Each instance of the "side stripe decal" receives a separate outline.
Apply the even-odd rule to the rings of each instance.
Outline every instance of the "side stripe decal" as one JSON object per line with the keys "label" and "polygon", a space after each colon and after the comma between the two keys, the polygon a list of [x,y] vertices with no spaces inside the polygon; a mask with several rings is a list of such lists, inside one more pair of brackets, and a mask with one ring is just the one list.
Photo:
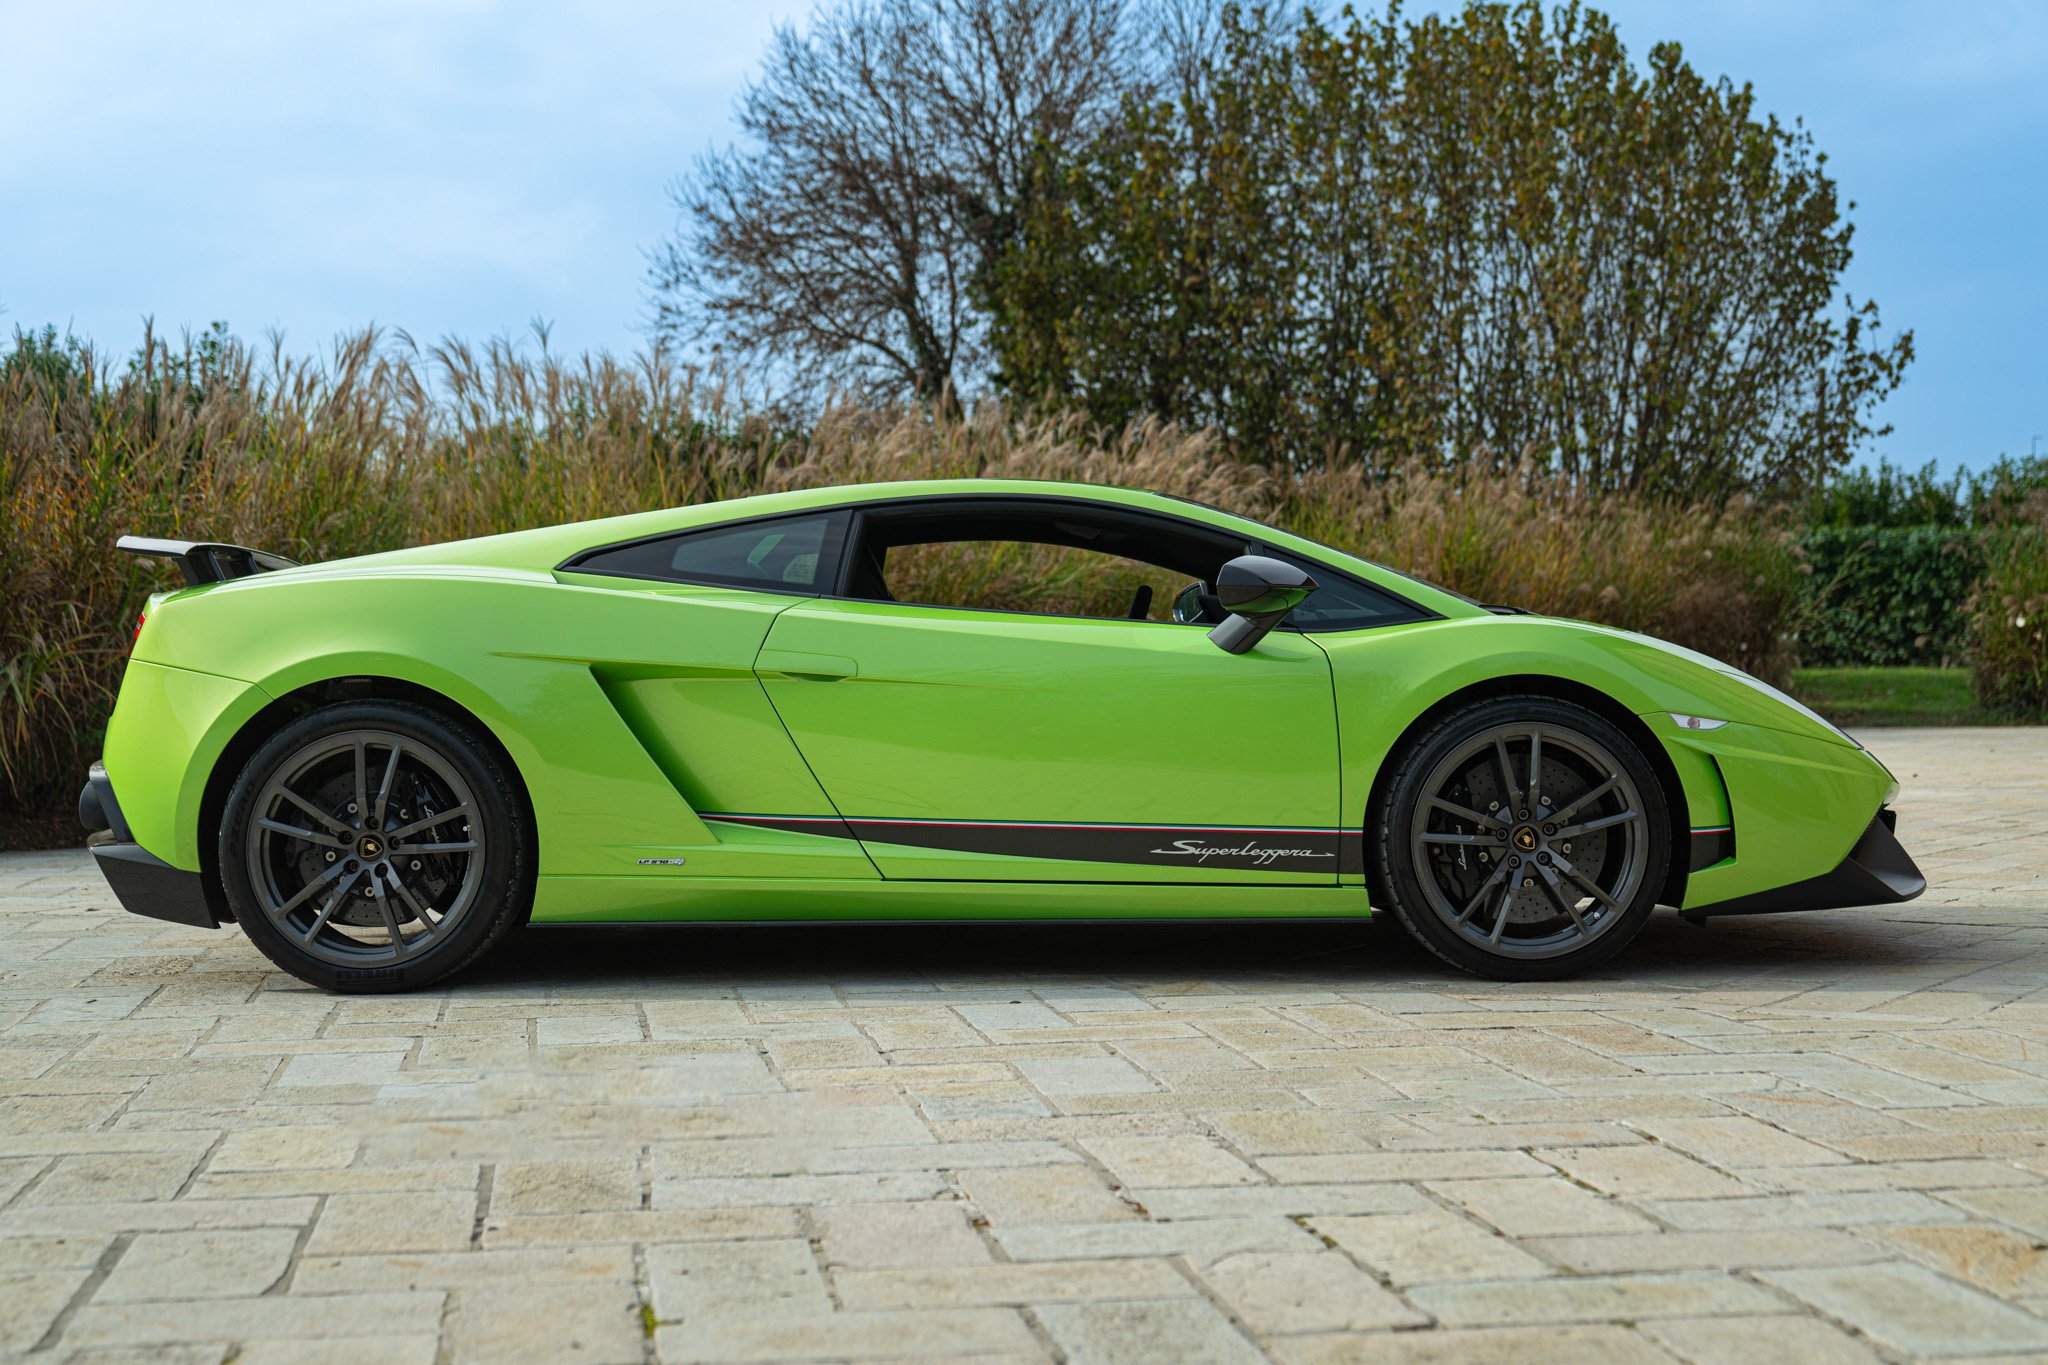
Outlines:
{"label": "side stripe decal", "polygon": [[1173,866],[1197,866],[1241,870],[1362,873],[1364,864],[1362,831],[1300,826],[1194,826],[1090,822],[958,821],[700,812],[703,820],[925,848],[1018,857]]}

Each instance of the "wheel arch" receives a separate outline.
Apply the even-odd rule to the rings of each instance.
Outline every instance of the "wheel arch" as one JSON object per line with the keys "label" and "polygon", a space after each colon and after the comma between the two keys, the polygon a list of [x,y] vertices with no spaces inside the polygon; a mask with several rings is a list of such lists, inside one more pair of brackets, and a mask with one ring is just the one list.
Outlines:
{"label": "wheel arch", "polygon": [[512,786],[523,807],[531,865],[537,861],[538,828],[528,780],[520,765],[491,725],[456,699],[421,683],[387,675],[347,674],[307,683],[278,696],[243,723],[218,754],[209,773],[199,807],[197,838],[203,885],[209,907],[218,923],[233,920],[221,886],[218,848],[220,824],[231,791],[245,764],[265,742],[291,722],[319,707],[339,702],[393,701],[419,706],[464,726],[479,738],[512,777]]}
{"label": "wheel arch", "polygon": [[[1690,818],[1684,788],[1668,752],[1640,716],[1609,694],[1577,680],[1546,674],[1513,674],[1483,679],[1447,693],[1417,715],[1394,740],[1374,775],[1367,805],[1367,832],[1375,829],[1401,755],[1442,717],[1462,707],[1505,695],[1537,695],[1577,704],[1615,725],[1636,744],[1651,766],[1664,793],[1671,838],[1669,868],[1659,901],[1666,905],[1682,905],[1688,875],[1685,856],[1690,836]],[[1369,889],[1374,902],[1384,904],[1388,889],[1381,884],[1376,858],[1367,858]]]}

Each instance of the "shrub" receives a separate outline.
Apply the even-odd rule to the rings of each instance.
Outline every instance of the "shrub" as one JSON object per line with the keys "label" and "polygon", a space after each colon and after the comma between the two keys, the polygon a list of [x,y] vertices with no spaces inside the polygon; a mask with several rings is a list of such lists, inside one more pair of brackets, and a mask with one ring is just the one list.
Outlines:
{"label": "shrub", "polygon": [[1852,529],[1968,525],[1980,490],[1968,472],[1959,467],[1946,480],[1940,476],[1937,462],[1931,461],[1916,471],[1881,460],[1877,465],[1842,470],[1808,498],[1803,521],[1809,526]]}
{"label": "shrub", "polygon": [[1970,619],[1966,607],[1984,566],[1979,533],[1960,526],[1928,525],[1906,526],[1818,526],[1809,529],[1799,540],[1808,565],[1801,602],[1799,652],[1802,664],[1864,666],[1941,664],[1962,658]]}
{"label": "shrub", "polygon": [[1961,659],[1971,638],[1972,602],[1989,553],[2005,526],[2027,518],[2027,509],[2048,496],[2048,457],[2002,458],[1976,471],[1957,469],[1945,480],[1932,462],[1916,471],[1884,463],[1843,472],[1806,500],[1801,548],[1811,566],[1800,610],[1800,656],[1805,665],[1870,665],[1950,664]]}
{"label": "shrub", "polygon": [[2007,519],[2041,489],[2048,489],[2048,455],[2016,457],[2004,456],[1977,470],[1958,468],[1943,480],[1934,461],[1915,471],[1885,462],[1841,471],[1807,498],[1802,519],[1807,526],[1902,528],[1935,525],[1960,528],[1996,525]]}
{"label": "shrub", "polygon": [[[1073,414],[1025,417],[990,403],[958,417],[912,408],[834,407],[800,429],[747,413],[659,353],[634,359],[526,357],[509,346],[386,347],[368,333],[342,343],[324,364],[250,351],[215,334],[180,355],[153,344],[118,373],[82,352],[69,363],[0,365],[0,796],[0,826],[66,807],[98,745],[142,598],[176,583],[170,568],[113,552],[120,533],[235,540],[308,561],[793,486],[949,476],[1059,477],[1153,488],[1266,519],[1489,600],[1649,631],[1782,678],[1797,569],[1787,529],[1744,504],[1690,508],[1584,488],[1522,468],[1450,474],[1413,465],[1379,481],[1352,469],[1304,474],[1237,460],[1213,435],[1146,421],[1103,432]],[[1129,597],[1129,585],[1091,583],[1022,563],[956,567],[1021,596],[1051,591],[1077,603]]]}
{"label": "shrub", "polygon": [[2040,517],[1998,530],[1989,536],[1986,569],[1978,590],[1971,619],[1972,671],[1978,696],[1983,705],[2033,717],[2048,711],[2048,517]]}

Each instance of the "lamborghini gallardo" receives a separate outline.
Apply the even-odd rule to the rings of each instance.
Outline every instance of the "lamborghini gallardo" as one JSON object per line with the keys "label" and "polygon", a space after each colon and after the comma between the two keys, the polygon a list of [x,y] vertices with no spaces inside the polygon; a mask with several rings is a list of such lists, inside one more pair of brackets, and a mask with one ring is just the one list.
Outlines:
{"label": "lamborghini gallardo", "polygon": [[1394,918],[1447,963],[1499,979],[1546,979],[1586,970],[1619,953],[1660,904],[1692,917],[1900,902],[1925,886],[1894,834],[1893,776],[1857,742],[1791,698],[1724,662],[1645,636],[1478,601],[1276,528],[1169,496],[1093,485],[978,479],[812,489],[605,519],[309,565],[228,543],[123,538],[121,549],[176,561],[187,586],[150,598],[80,813],[110,887],[127,910],[204,928],[234,924],[283,971],[335,992],[414,989],[464,967],[521,925],[684,921]]}

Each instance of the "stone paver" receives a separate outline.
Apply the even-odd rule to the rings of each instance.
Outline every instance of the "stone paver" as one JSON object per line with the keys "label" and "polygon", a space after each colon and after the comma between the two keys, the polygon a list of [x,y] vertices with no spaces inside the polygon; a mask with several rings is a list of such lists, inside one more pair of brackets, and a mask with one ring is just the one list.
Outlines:
{"label": "stone paver", "polygon": [[1617,965],[1584,980],[1518,987],[1453,976],[1385,925],[533,930],[447,989],[396,999],[328,998],[272,971],[234,930],[207,934],[121,914],[82,852],[0,856],[0,1358],[173,1362],[357,1360],[1613,1361],[1884,1361],[2048,1352],[2048,730],[1876,732],[1866,738],[1902,778],[1901,833],[1934,885],[1913,905],[1689,925],[1661,916]]}

